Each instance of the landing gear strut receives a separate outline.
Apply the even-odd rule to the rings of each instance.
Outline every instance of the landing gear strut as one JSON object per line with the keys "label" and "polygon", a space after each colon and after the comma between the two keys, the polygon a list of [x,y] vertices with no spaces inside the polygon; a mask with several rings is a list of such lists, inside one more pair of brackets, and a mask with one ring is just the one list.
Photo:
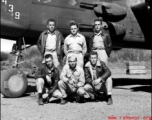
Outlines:
{"label": "landing gear strut", "polygon": [[[19,39],[17,43],[17,47],[15,44],[13,47],[12,54],[15,54],[16,55],[15,64],[14,64],[12,69],[9,69],[2,72],[1,81],[1,93],[5,96],[3,97],[14,98],[21,97],[25,92],[27,88],[28,82],[27,78],[24,72],[18,69],[17,68],[18,65],[24,62],[25,62],[22,56],[21,51],[24,49],[21,49],[22,43],[21,39]],[[22,59],[21,63],[20,60],[20,59]]]}

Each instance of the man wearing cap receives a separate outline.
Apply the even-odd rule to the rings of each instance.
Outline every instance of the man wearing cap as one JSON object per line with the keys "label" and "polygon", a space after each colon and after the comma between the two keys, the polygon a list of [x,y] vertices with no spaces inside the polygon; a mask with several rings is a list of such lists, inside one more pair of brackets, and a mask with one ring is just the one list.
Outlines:
{"label": "man wearing cap", "polygon": [[64,52],[67,58],[66,62],[68,65],[68,58],[71,56],[76,56],[77,60],[77,64],[81,67],[83,67],[84,63],[84,56],[87,50],[86,42],[85,38],[82,34],[78,33],[79,28],[77,23],[75,22],[73,22],[70,24],[70,28],[71,34],[66,37],[64,43]]}
{"label": "man wearing cap", "polygon": [[[57,89],[58,87],[59,76],[59,72],[57,68],[54,65],[53,60],[53,56],[50,54],[46,54],[44,57],[44,64],[41,68],[35,75],[36,80],[37,80],[36,84],[38,93],[38,103],[39,105],[43,105],[43,97],[45,97],[47,101],[47,102],[52,98],[58,98],[58,99],[62,97],[62,96],[61,92]],[[46,91],[47,89],[47,93]]]}
{"label": "man wearing cap", "polygon": [[71,96],[76,94],[77,97],[76,98],[77,102],[82,102],[83,98],[81,97],[83,97],[85,92],[83,87],[85,83],[85,78],[83,69],[79,66],[77,64],[77,57],[73,56],[69,56],[71,57],[68,57],[68,64],[65,65],[60,76],[60,80],[61,79],[58,83],[59,90],[61,91],[62,95],[61,104],[65,104],[67,101],[67,97]]}
{"label": "man wearing cap", "polygon": [[[49,29],[41,33],[39,39],[38,38],[37,44],[38,48],[41,53],[43,57],[47,54],[50,53],[48,54],[52,54],[54,62],[55,67],[58,67],[60,65],[59,60],[58,58],[62,59],[61,58],[62,51],[61,46],[64,42],[63,41],[64,39],[62,35],[59,31],[56,30],[56,23],[54,19],[48,19],[47,24],[47,28]],[[43,62],[41,63],[44,63],[44,59]]]}
{"label": "man wearing cap", "polygon": [[[89,62],[87,63],[86,63],[85,67],[85,71],[86,83],[84,87],[85,90],[89,95],[92,100],[96,98],[96,97],[100,97],[100,92],[108,93],[107,92],[107,91],[109,92],[108,89],[109,91],[109,86],[110,86],[112,85],[108,83],[110,82],[107,82],[108,77],[112,76],[111,75],[111,72],[104,62],[99,60],[98,61],[98,56],[97,52],[92,51],[90,54]],[[109,105],[111,105],[113,101],[112,102],[112,98],[110,94],[108,94],[106,97],[108,98],[107,103]]]}

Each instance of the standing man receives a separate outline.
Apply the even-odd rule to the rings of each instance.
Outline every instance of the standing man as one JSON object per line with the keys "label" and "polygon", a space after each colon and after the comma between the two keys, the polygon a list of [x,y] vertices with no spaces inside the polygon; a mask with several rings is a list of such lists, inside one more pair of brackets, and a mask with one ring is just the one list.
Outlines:
{"label": "standing man", "polygon": [[84,62],[84,56],[87,50],[86,42],[85,38],[82,34],[78,33],[79,28],[77,23],[73,22],[70,24],[70,28],[71,34],[66,37],[64,43],[64,52],[67,58],[66,62],[68,65],[68,58],[71,56],[76,56],[77,60],[78,60],[77,63],[79,66],[83,68]]}
{"label": "standing man", "polygon": [[96,51],[98,54],[99,61],[100,60],[106,63],[107,65],[108,61],[108,58],[110,55],[112,48],[112,44],[110,36],[108,34],[104,34],[102,31],[102,19],[95,19],[94,22],[94,31],[93,35],[90,36],[89,46],[88,50],[89,52],[94,51]]}
{"label": "standing man", "polygon": [[83,97],[85,92],[83,87],[85,83],[85,78],[83,69],[79,66],[77,64],[77,58],[75,56],[72,56],[68,57],[68,63],[70,64],[66,64],[64,67],[60,77],[61,80],[58,83],[59,90],[61,91],[62,95],[61,104],[65,104],[67,102],[67,98],[69,94],[71,96],[76,94],[77,96],[77,102],[81,102],[82,98]]}
{"label": "standing man", "polygon": [[[97,52],[93,52],[93,50],[90,54],[90,56],[89,60],[90,60],[87,64],[86,62],[85,69],[86,85],[84,87],[85,91],[88,93],[91,99],[95,99],[95,94],[100,95],[100,94],[98,93],[103,92],[107,93],[108,92],[106,91],[111,92],[112,89],[111,86],[111,84],[108,80],[107,82],[108,77],[112,76],[111,75],[111,73],[109,69],[105,64],[103,61],[98,60],[98,56]],[[108,94],[107,97],[108,99],[107,104],[110,105],[113,103],[112,99],[111,94]],[[111,89],[109,89],[110,87]]]}
{"label": "standing man", "polygon": [[[54,62],[55,67],[58,67],[59,65],[59,60],[58,58],[62,59],[61,58],[61,46],[63,43],[64,38],[63,38],[62,34],[58,31],[56,29],[56,23],[54,19],[48,19],[47,24],[47,28],[49,29],[41,33],[39,38],[37,42],[37,44],[38,48],[41,53],[43,57],[47,54],[50,53],[48,54],[52,54]],[[43,62],[41,63],[44,63],[44,59]]]}
{"label": "standing man", "polygon": [[[36,83],[38,94],[38,103],[39,105],[43,105],[43,99],[42,97],[44,93],[46,93],[45,96],[47,98],[47,102],[48,102],[50,98],[61,98],[62,96],[62,95],[58,89],[57,91],[59,78],[59,73],[58,69],[54,66],[53,60],[53,56],[50,54],[46,54],[44,58],[44,66],[39,70],[40,71],[36,73],[35,77],[37,81]],[[45,92],[45,88],[47,88],[47,93]]]}
{"label": "standing man", "polygon": [[[110,55],[112,48],[112,44],[110,36],[107,34],[103,34],[102,29],[102,19],[95,19],[94,22],[94,31],[93,35],[90,36],[89,44],[89,48],[88,50],[89,52],[93,51],[97,52],[98,56],[98,58],[99,60],[104,62],[107,66],[108,62],[108,58]],[[107,92],[108,90],[107,94],[110,95],[112,94],[112,78],[110,77],[108,78],[106,83],[108,84],[107,87]]]}

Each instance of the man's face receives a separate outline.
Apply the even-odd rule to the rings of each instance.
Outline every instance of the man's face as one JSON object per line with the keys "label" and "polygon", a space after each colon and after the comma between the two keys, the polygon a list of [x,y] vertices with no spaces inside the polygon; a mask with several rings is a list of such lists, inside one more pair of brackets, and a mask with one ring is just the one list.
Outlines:
{"label": "man's face", "polygon": [[46,65],[51,68],[53,64],[53,61],[51,57],[47,58],[45,60]]}
{"label": "man's face", "polygon": [[90,59],[91,64],[95,66],[97,62],[98,58],[97,55],[92,55],[91,54]]}
{"label": "man's face", "polygon": [[47,28],[48,28],[50,32],[54,32],[55,28],[55,22],[51,21],[50,21],[47,26]]}
{"label": "man's face", "polygon": [[102,25],[101,21],[95,21],[94,24],[95,33],[96,31],[97,33],[101,31]]}
{"label": "man's face", "polygon": [[78,32],[78,27],[76,25],[72,25],[70,28],[71,32],[72,35],[76,35]]}
{"label": "man's face", "polygon": [[71,68],[75,68],[77,64],[77,62],[76,58],[73,57],[68,60],[69,65]]}

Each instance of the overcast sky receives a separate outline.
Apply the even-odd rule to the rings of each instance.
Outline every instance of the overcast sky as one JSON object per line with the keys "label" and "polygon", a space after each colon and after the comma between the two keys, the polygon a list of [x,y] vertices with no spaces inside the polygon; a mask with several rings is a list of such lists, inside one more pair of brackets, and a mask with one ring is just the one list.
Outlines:
{"label": "overcast sky", "polygon": [[0,39],[1,41],[1,51],[6,52],[11,52],[12,48],[12,45],[17,42],[15,41],[13,41],[4,39]]}

